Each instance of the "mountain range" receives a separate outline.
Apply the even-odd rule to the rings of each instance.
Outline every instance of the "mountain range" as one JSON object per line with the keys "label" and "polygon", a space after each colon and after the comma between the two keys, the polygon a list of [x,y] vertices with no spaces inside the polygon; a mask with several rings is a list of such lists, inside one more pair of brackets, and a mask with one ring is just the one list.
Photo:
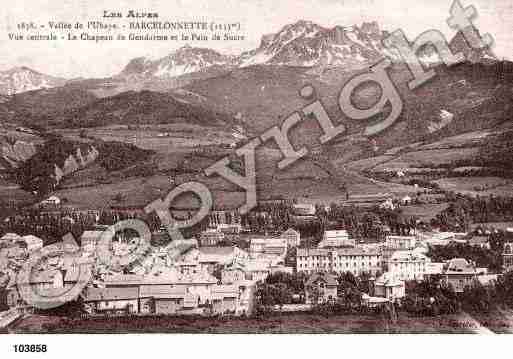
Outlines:
{"label": "mountain range", "polygon": [[[161,81],[158,85],[149,86],[145,84],[144,88],[152,90],[180,87],[199,78],[213,77],[236,68],[242,68],[254,65],[289,66],[325,69],[331,67],[343,67],[348,70],[361,69],[387,56],[398,60],[397,53],[384,47],[381,41],[389,34],[380,28],[377,22],[365,22],[359,26],[336,26],[332,28],[326,28],[310,21],[299,20],[295,23],[286,25],[276,33],[263,36],[258,48],[236,55],[224,55],[212,49],[184,46],[161,58],[140,57],[132,59],[119,74],[112,76],[112,80],[122,83],[125,90],[137,89],[136,85],[148,80]],[[67,80],[42,74],[26,67],[17,67],[0,73],[0,93],[9,95],[38,89],[62,86]],[[484,58],[492,58],[487,50],[474,51],[467,46],[461,33],[457,33],[450,44],[452,49],[464,49],[468,59],[477,62]],[[426,47],[418,55],[427,62],[437,62],[438,58],[432,48]],[[130,84],[126,89],[126,83]]]}

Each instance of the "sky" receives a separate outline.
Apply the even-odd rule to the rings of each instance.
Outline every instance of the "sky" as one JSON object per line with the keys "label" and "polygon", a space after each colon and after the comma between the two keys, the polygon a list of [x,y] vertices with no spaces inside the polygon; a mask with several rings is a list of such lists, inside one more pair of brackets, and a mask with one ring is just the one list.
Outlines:
{"label": "sky", "polygon": [[[312,21],[324,27],[360,25],[363,21],[377,21],[382,29],[392,31],[401,27],[411,40],[426,30],[435,29],[441,31],[450,39],[455,32],[446,24],[452,0],[333,0],[225,0],[221,1],[203,0],[62,0],[58,1],[38,0],[17,0],[0,8],[0,71],[15,66],[27,66],[46,74],[68,78],[83,77],[104,77],[119,73],[132,58],[141,56],[162,57],[187,43],[179,41],[158,42],[130,41],[114,41],[101,43],[78,41],[12,41],[8,39],[8,32],[16,32],[16,24],[25,21],[44,23],[51,21],[66,21],[70,22],[100,20],[104,10],[126,13],[129,10],[159,12],[159,21],[197,21],[236,22],[241,24],[241,33],[246,37],[244,41],[223,42],[219,41],[197,42],[187,42],[190,46],[210,47],[223,53],[234,54],[258,47],[262,35],[277,32],[285,25],[301,19]],[[509,0],[461,0],[462,6],[474,5],[479,13],[474,23],[481,33],[489,33],[495,39],[494,52],[500,58],[513,59],[513,2]]]}

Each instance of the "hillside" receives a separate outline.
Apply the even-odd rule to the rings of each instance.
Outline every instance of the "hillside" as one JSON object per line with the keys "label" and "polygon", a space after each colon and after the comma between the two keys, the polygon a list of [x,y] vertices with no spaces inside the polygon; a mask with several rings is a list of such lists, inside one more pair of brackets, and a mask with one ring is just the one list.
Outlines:
{"label": "hillside", "polygon": [[149,159],[154,152],[143,150],[131,145],[115,142],[104,142],[100,141],[85,143],[80,143],[58,138],[49,140],[39,147],[37,152],[31,157],[22,163],[16,171],[16,181],[25,189],[44,195],[58,187],[61,181],[93,164],[97,164],[109,172],[118,171],[138,164]]}
{"label": "hillside", "polygon": [[231,119],[227,116],[196,104],[191,104],[184,100],[178,99],[169,94],[165,93],[144,90],[139,92],[131,91],[104,98],[98,98],[87,90],[75,86],[51,89],[17,95],[8,103],[9,108],[16,113],[15,119],[27,126],[49,128],[77,128],[103,126],[122,124],[126,125],[135,124],[155,124],[188,123],[209,126],[220,126],[230,123]]}

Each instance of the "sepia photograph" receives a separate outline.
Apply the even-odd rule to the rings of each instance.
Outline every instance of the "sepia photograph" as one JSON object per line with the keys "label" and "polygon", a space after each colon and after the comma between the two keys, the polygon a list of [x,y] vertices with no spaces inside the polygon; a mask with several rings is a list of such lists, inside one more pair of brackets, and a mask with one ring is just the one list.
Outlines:
{"label": "sepia photograph", "polygon": [[[145,342],[185,341],[204,350],[237,341],[238,349],[261,359],[267,343],[299,350],[298,357],[321,354],[301,351],[297,344],[324,347],[324,339],[335,346],[357,336],[361,347],[376,337],[380,346],[400,345],[404,334],[435,334],[444,341],[449,334],[513,334],[513,3],[508,0],[285,0],[229,0],[225,2],[176,0],[66,0],[55,2],[20,0],[0,8],[0,186],[0,338],[2,357],[15,357],[27,353],[59,358],[64,334],[70,351],[85,341],[126,344],[124,356],[131,357],[130,346],[143,347]],[[435,341],[431,336],[411,343],[408,351]],[[84,354],[103,348],[98,343],[78,350]],[[364,355],[356,349],[346,355]]]}

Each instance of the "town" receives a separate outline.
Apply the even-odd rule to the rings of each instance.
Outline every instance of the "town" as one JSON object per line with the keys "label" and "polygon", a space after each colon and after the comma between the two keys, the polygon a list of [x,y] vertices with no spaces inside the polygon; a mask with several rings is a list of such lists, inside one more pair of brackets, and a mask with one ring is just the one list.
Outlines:
{"label": "town", "polygon": [[[444,214],[427,221],[402,215],[401,207],[414,201],[408,196],[397,200],[389,198],[371,208],[340,205],[323,206],[276,199],[264,202],[244,216],[233,210],[216,209],[200,224],[189,229],[185,243],[175,243],[161,226],[156,216],[151,217],[138,208],[114,208],[104,211],[73,211],[54,195],[27,212],[9,217],[3,222],[0,243],[1,303],[3,311],[0,324],[5,328],[27,317],[55,312],[59,308],[39,309],[20,295],[20,285],[26,285],[38,296],[54,296],[62,292],[63,307],[69,307],[77,322],[113,316],[119,317],[186,316],[259,318],[288,313],[373,313],[396,321],[398,311],[415,317],[457,313],[461,311],[486,312],[494,305],[509,304],[513,287],[513,228],[485,228],[460,225],[454,211],[463,201],[477,202],[468,198],[457,198]],[[142,257],[130,263],[115,261],[104,263],[97,258],[97,247],[104,231],[118,220],[140,218],[152,225],[151,244]],[[31,271],[29,282],[20,284],[16,277],[26,260],[49,244],[63,244],[67,250],[46,255]],[[114,257],[131,253],[141,240],[135,232],[117,232],[110,248]],[[80,267],[86,265],[92,266],[92,276],[74,297],[70,295],[79,282]],[[175,214],[188,219],[194,209],[174,209]],[[66,238],[65,233],[72,233],[78,240]],[[490,200],[505,205],[505,199]],[[507,202],[507,217],[513,207]]]}

